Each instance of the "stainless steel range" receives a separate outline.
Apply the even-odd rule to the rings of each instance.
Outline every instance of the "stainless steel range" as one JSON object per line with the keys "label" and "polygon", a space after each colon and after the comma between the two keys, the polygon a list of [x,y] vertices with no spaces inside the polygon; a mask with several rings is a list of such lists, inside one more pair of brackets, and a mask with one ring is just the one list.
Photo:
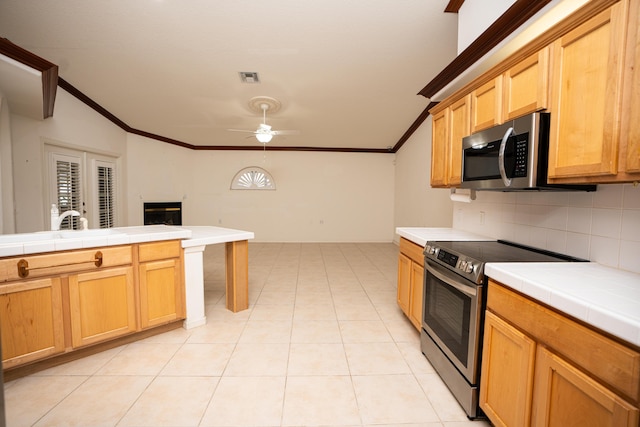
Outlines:
{"label": "stainless steel range", "polygon": [[425,259],[424,292],[421,339],[421,349],[471,419],[484,417],[478,406],[478,393],[480,381],[481,352],[487,279],[484,274],[484,265],[489,262],[573,262],[585,260],[505,241],[428,241],[424,250]]}

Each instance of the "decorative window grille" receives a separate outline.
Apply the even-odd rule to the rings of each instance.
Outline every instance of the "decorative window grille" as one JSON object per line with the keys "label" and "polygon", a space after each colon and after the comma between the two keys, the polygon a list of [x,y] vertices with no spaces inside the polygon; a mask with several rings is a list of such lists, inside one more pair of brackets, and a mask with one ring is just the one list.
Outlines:
{"label": "decorative window grille", "polygon": [[239,171],[234,177],[231,184],[231,190],[276,190],[275,182],[269,172],[262,168],[258,167],[248,167]]}
{"label": "decorative window grille", "polygon": [[97,204],[99,228],[109,228],[114,227],[115,207],[115,164],[101,161],[96,161]]}
{"label": "decorative window grille", "polygon": [[[82,199],[80,178],[81,170],[80,159],[68,156],[60,155],[54,156],[55,166],[56,192],[55,199],[60,215],[66,211],[71,210],[82,212]],[[79,217],[67,216],[60,225],[60,229],[79,229]]]}

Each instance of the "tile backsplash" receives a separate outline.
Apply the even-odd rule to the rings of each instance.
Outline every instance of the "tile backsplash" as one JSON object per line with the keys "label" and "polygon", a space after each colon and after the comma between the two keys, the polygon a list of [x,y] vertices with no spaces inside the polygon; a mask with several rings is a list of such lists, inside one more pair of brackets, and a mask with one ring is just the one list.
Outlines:
{"label": "tile backsplash", "polygon": [[473,232],[495,238],[503,239],[584,258],[608,266],[640,273],[640,186],[631,184],[599,185],[596,192],[521,192],[509,193],[480,191],[476,193],[476,199],[470,203],[454,202],[453,224],[454,228]]}

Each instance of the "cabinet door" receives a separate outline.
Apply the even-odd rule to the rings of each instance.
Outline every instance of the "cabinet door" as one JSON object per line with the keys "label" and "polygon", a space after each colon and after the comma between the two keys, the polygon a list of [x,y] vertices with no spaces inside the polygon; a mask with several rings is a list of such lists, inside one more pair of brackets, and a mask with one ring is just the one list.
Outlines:
{"label": "cabinet door", "polygon": [[623,144],[626,150],[626,159],[625,172],[633,174],[632,179],[636,181],[640,180],[640,159],[640,120],[637,119],[640,117],[640,5],[636,2],[632,2],[629,14],[629,38],[628,42],[629,50],[627,54],[628,62],[626,67],[627,71],[630,75],[624,90],[626,98],[623,103],[623,122],[628,128],[626,135],[626,140]]}
{"label": "cabinet door", "polygon": [[480,406],[495,426],[513,427],[528,426],[531,414],[531,403],[533,384],[534,361],[536,344],[533,340],[492,313],[487,311],[484,335],[480,392]]}
{"label": "cabinet door", "polygon": [[474,133],[491,127],[502,122],[501,112],[502,114],[502,76],[498,77],[483,85],[474,90],[471,94],[471,132]]}
{"label": "cabinet door", "polygon": [[553,45],[553,58],[549,171],[549,179],[571,177],[573,182],[585,182],[581,177],[615,175],[618,170],[618,152],[620,137],[620,124],[622,89],[622,76],[625,46],[626,1],[621,1],[560,38]]}
{"label": "cabinet door", "polygon": [[447,171],[447,184],[451,187],[456,187],[461,183],[462,167],[462,139],[470,134],[470,94],[453,103],[450,107],[450,115],[448,124],[449,128],[448,154]]}
{"label": "cabinet door", "polygon": [[449,148],[448,141],[449,143],[449,128],[448,124],[449,120],[449,108],[445,109],[433,115],[432,122],[432,141],[431,164],[431,177],[430,182],[432,187],[446,187],[447,183],[447,156]]}
{"label": "cabinet door", "polygon": [[638,409],[634,407],[559,357],[543,347],[539,347],[536,354],[535,377],[532,426],[571,427],[597,426],[638,427]]}
{"label": "cabinet door", "polygon": [[400,252],[398,262],[398,272],[397,295],[397,301],[399,306],[407,316],[409,312],[409,306],[411,282],[411,266],[412,262],[410,258]]}
{"label": "cabinet door", "polygon": [[64,340],[63,311],[61,285],[60,278],[49,278],[31,281],[18,282],[7,285],[0,286],[0,321],[3,367],[9,368],[65,351]]}
{"label": "cabinet door", "polygon": [[158,261],[142,263],[139,268],[141,328],[146,328],[155,326],[185,317],[184,288],[182,278],[181,262],[178,258]]}
{"label": "cabinet door", "polygon": [[133,275],[133,267],[122,267],[98,271],[78,274],[69,276],[69,294],[70,300],[72,341],[74,348],[99,342],[136,331],[136,318],[135,295]]}
{"label": "cabinet door", "polygon": [[503,116],[504,120],[514,119],[523,115],[547,108],[549,87],[549,48],[547,47],[514,66],[505,72],[503,79]]}
{"label": "cabinet door", "polygon": [[415,327],[420,331],[422,324],[423,294],[424,282],[423,284],[424,276],[424,267],[421,265],[412,261],[411,266],[411,280],[409,304],[409,313],[408,317]]}

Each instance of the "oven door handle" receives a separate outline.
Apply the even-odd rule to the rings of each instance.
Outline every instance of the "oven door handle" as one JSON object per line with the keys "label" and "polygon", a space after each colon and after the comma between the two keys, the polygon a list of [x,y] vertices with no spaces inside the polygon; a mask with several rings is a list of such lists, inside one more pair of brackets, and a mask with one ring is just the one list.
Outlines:
{"label": "oven door handle", "polygon": [[473,297],[477,296],[477,290],[476,288],[462,283],[455,278],[450,275],[455,274],[441,267],[431,263],[427,261],[425,264],[425,268],[429,274],[433,274],[436,278],[458,290],[468,296]]}

